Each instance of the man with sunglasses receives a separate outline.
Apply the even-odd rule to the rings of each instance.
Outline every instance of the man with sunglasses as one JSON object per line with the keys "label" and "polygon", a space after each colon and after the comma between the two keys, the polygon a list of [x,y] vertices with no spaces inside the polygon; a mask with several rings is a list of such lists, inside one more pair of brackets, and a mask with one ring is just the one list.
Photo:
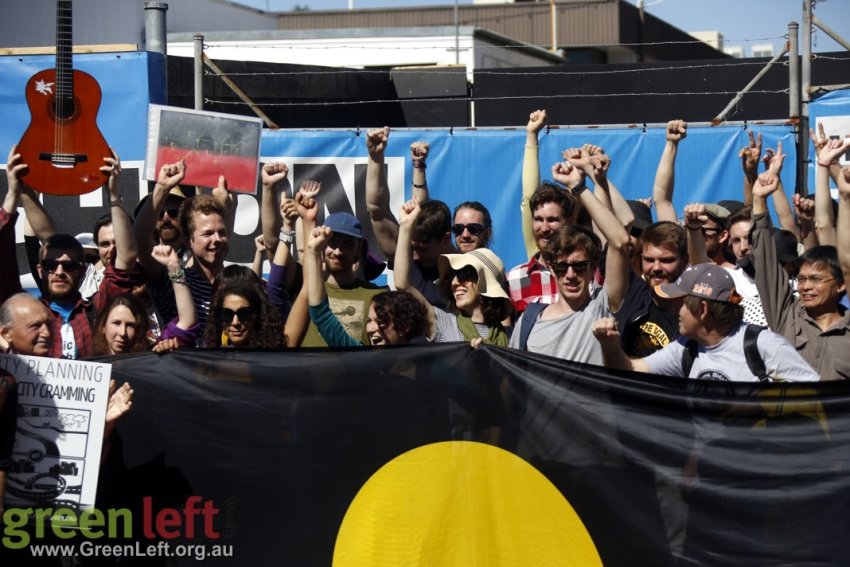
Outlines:
{"label": "man with sunglasses", "polygon": [[[806,251],[799,259],[800,266],[797,278],[799,298],[795,297],[786,273],[778,259],[772,233],[773,229],[766,202],[769,195],[777,190],[779,184],[778,177],[767,171],[757,178],[753,187],[753,229],[750,253],[755,269],[755,277],[765,316],[770,329],[784,336],[824,380],[850,379],[850,313],[840,305],[841,297],[846,291],[843,273],[835,246],[816,246]],[[831,168],[834,164],[818,162],[817,167]]]}
{"label": "man with sunglasses", "polygon": [[[115,261],[107,267],[99,290],[90,301],[83,300],[79,290],[86,269],[84,248],[74,236],[67,234],[54,234],[45,240],[39,252],[39,263],[36,268],[43,285],[42,302],[48,308],[50,315],[51,340],[48,356],[60,358],[82,358],[92,355],[92,325],[97,311],[108,303],[113,296],[129,293],[131,289],[143,283],[142,273],[135,269],[134,245],[130,220],[122,207],[123,203],[118,192],[118,179],[121,170],[120,161],[116,155],[103,157],[104,165],[99,169],[109,177],[106,186],[111,209],[117,251]],[[23,181],[19,177],[26,169],[26,164],[21,163],[19,155],[12,153],[10,157],[7,175],[10,195],[21,195],[24,189]],[[3,273],[17,273],[17,267],[6,264],[9,260],[4,254],[2,261]]]}
{"label": "man with sunglasses", "polygon": [[[579,225],[564,226],[548,238],[542,256],[555,278],[559,297],[557,302],[527,310],[516,323],[519,331],[512,334],[510,346],[573,361],[601,365],[603,361],[601,348],[592,336],[591,329],[595,321],[619,310],[628,286],[630,239],[626,230],[611,210],[586,188],[584,172],[567,162],[562,162],[553,167],[553,177],[566,185],[575,199],[579,201],[607,240],[606,277],[603,287],[591,287],[601,254],[600,239],[589,229]],[[568,150],[567,155],[574,155],[577,150]],[[606,190],[604,185],[597,190]]]}
{"label": "man with sunglasses", "polygon": [[455,207],[452,229],[458,251],[465,253],[480,248],[489,248],[492,235],[492,220],[489,212],[483,204],[477,201],[467,201]]}

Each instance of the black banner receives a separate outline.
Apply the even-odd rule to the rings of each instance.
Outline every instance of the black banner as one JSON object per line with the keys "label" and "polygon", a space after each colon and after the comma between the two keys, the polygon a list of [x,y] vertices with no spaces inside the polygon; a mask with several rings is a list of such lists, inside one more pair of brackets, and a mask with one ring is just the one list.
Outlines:
{"label": "black banner", "polygon": [[[81,564],[193,565],[201,552],[211,565],[590,565],[621,566],[708,565],[848,565],[850,557],[846,538],[849,488],[850,388],[843,383],[768,385],[709,382],[623,373],[493,347],[477,350],[459,344],[399,348],[273,352],[183,351],[160,356],[147,353],[113,361],[113,377],[133,383],[134,408],[123,420],[102,469],[97,509],[106,517],[100,531],[76,532],[68,539],[32,536],[15,554],[15,564],[25,564],[35,543],[71,544]],[[90,557],[124,543],[122,559]],[[129,528],[117,517],[110,525],[109,510],[128,510]],[[4,545],[11,535],[6,521]]]}

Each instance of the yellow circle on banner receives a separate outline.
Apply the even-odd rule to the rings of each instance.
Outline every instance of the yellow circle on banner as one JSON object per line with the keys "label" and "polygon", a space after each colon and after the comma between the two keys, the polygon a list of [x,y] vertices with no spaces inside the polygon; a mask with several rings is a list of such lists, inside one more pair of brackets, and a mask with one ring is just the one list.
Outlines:
{"label": "yellow circle on banner", "polygon": [[602,562],[586,528],[566,499],[542,474],[516,455],[494,446],[471,442],[442,442],[421,447],[400,455],[379,469],[359,491],[344,517],[335,545],[333,567],[429,566],[488,567],[528,565],[602,566]]}

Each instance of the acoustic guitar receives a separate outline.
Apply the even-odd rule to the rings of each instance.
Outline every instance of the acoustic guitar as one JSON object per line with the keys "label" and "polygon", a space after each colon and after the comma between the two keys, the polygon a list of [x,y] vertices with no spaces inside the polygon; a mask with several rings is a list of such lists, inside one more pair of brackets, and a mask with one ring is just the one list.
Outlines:
{"label": "acoustic guitar", "polygon": [[26,98],[32,119],[16,149],[28,167],[25,177],[26,184],[41,192],[58,195],[78,195],[95,190],[107,181],[107,176],[98,169],[104,165],[103,158],[112,155],[109,146],[97,126],[97,115],[101,100],[101,89],[93,76],[72,68],[72,8],[70,0],[57,0],[56,53],[56,68],[39,71],[28,80],[26,87]]}

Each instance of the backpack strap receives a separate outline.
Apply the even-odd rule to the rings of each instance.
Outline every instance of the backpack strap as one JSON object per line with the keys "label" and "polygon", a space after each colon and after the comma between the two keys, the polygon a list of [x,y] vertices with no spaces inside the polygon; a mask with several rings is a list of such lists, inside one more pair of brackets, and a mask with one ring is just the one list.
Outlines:
{"label": "backpack strap", "polygon": [[760,333],[765,330],[765,327],[753,324],[749,324],[745,330],[744,341],[744,352],[747,364],[752,374],[758,377],[760,382],[767,382],[770,378],[766,370],[765,364],[757,346],[757,340]]}
{"label": "backpack strap", "polygon": [[[751,324],[746,327],[744,338],[744,352],[746,361],[749,369],[753,375],[757,376],[760,382],[764,382],[769,381],[769,376],[766,370],[765,364],[757,346],[757,340],[760,333],[765,330],[765,327]],[[689,339],[685,344],[685,348],[682,354],[682,365],[683,377],[688,377],[694,362],[698,355],[698,344],[694,339]]]}
{"label": "backpack strap", "polygon": [[682,358],[681,365],[684,378],[688,378],[692,367],[698,355],[698,343],[692,339],[688,339],[685,344],[685,347],[682,353]]}
{"label": "backpack strap", "polygon": [[527,342],[532,329],[536,323],[540,314],[549,305],[544,303],[531,303],[526,306],[526,308],[521,318],[520,333],[520,350],[527,350]]}

